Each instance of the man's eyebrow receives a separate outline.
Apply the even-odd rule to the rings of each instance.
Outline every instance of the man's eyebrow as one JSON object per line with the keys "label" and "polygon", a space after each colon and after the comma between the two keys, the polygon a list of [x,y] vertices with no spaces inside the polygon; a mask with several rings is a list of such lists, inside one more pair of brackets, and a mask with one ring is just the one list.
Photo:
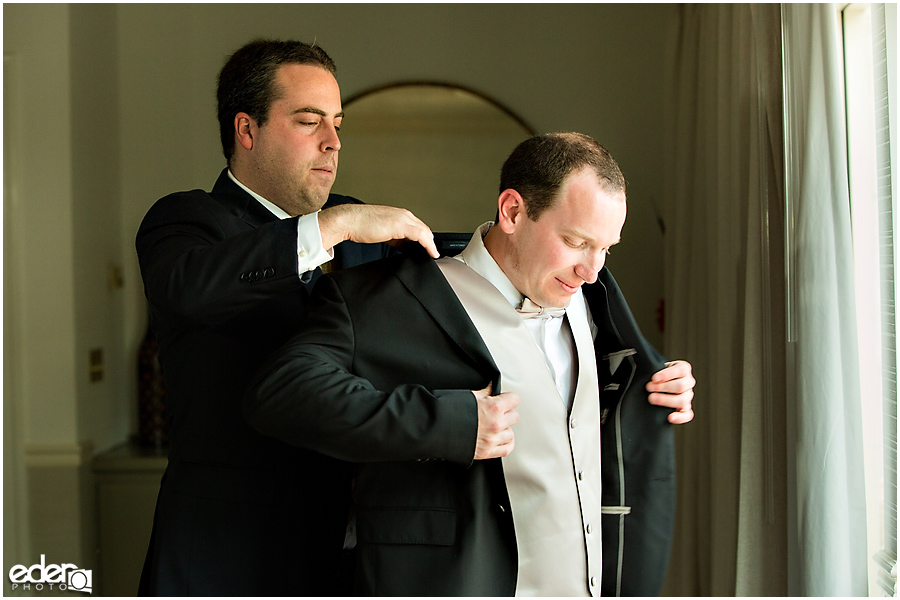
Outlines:
{"label": "man's eyebrow", "polygon": [[618,245],[621,241],[621,237],[619,237],[613,242],[607,246],[607,248],[611,248],[613,246]]}
{"label": "man's eyebrow", "polygon": [[[324,117],[328,115],[326,112],[320,109],[311,107],[307,107],[303,108],[300,108],[293,111],[292,114],[308,113],[312,114],[316,114]],[[336,118],[341,118],[344,116],[344,112],[342,111],[333,116]]]}
{"label": "man's eyebrow", "polygon": [[594,238],[586,233],[586,232],[575,229],[567,229],[562,232],[568,235],[576,237],[589,242],[593,242]]}
{"label": "man's eyebrow", "polygon": [[[564,233],[580,238],[585,241],[590,243],[594,243],[595,239],[591,236],[584,232],[574,229],[564,230]],[[609,247],[619,244],[621,241],[621,236],[609,245]]]}

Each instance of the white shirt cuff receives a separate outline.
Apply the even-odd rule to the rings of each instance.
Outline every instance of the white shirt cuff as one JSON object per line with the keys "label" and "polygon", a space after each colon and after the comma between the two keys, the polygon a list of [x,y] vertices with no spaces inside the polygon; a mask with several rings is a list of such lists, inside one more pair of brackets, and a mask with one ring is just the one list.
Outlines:
{"label": "white shirt cuff", "polygon": [[305,272],[310,271],[334,258],[333,249],[326,251],[323,247],[320,229],[318,222],[318,212],[299,217],[298,222],[297,250],[298,256],[298,273],[301,277]]}

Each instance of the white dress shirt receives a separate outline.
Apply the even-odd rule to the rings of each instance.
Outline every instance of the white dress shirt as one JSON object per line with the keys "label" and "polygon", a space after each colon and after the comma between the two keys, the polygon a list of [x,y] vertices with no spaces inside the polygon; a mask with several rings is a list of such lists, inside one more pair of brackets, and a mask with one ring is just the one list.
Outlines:
{"label": "white dress shirt", "polygon": [[[545,318],[524,319],[525,324],[539,349],[554,380],[567,409],[571,409],[578,375],[574,341],[567,317]],[[524,298],[523,294],[517,290],[484,246],[479,240],[474,240],[462,253],[454,258],[462,261],[497,288],[510,303],[513,308],[520,307]],[[487,222],[478,228],[482,240],[494,222]],[[567,310],[578,310],[571,304]],[[591,323],[589,310],[587,316]],[[586,305],[580,303],[579,308]]]}
{"label": "white dress shirt", "polygon": [[[318,212],[300,216],[298,220],[297,250],[298,262],[298,273],[302,276],[305,272],[310,271],[334,258],[333,249],[326,251],[323,246],[318,221]],[[279,219],[287,219],[292,217],[278,206],[259,195],[240,182],[229,169],[227,172],[229,177],[241,188],[249,194],[263,206]]]}

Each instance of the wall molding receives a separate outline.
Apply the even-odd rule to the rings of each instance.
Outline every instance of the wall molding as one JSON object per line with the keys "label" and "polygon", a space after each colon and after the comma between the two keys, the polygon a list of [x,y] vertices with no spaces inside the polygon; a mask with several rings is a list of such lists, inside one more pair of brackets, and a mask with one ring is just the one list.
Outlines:
{"label": "wall molding", "polygon": [[82,467],[91,463],[94,452],[94,444],[89,440],[76,443],[58,444],[25,444],[25,464],[27,468]]}
{"label": "wall molding", "polygon": [[[94,444],[90,441],[54,444],[25,444],[24,452],[26,491],[27,500],[25,507],[29,525],[29,547],[33,556],[44,554],[51,560],[70,562],[91,570],[96,561],[96,519],[94,483],[92,468]],[[22,560],[31,560],[31,557],[16,557],[17,564],[27,564]]]}

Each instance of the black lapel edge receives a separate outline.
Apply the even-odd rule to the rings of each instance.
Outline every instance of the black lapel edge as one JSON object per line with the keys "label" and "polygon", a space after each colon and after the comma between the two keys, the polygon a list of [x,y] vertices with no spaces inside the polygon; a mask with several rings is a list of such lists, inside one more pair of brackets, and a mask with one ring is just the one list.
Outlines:
{"label": "black lapel edge", "polygon": [[[433,259],[422,252],[411,256],[410,260],[404,261],[396,273],[398,279],[448,335],[473,362],[480,370],[490,377],[495,386],[498,384],[499,371],[488,349],[466,311]],[[489,367],[491,373],[485,372],[485,367]]]}
{"label": "black lapel edge", "polygon": [[214,185],[211,196],[236,216],[254,228],[279,219],[267,209],[233,181],[229,176],[226,168],[221,173]]}

